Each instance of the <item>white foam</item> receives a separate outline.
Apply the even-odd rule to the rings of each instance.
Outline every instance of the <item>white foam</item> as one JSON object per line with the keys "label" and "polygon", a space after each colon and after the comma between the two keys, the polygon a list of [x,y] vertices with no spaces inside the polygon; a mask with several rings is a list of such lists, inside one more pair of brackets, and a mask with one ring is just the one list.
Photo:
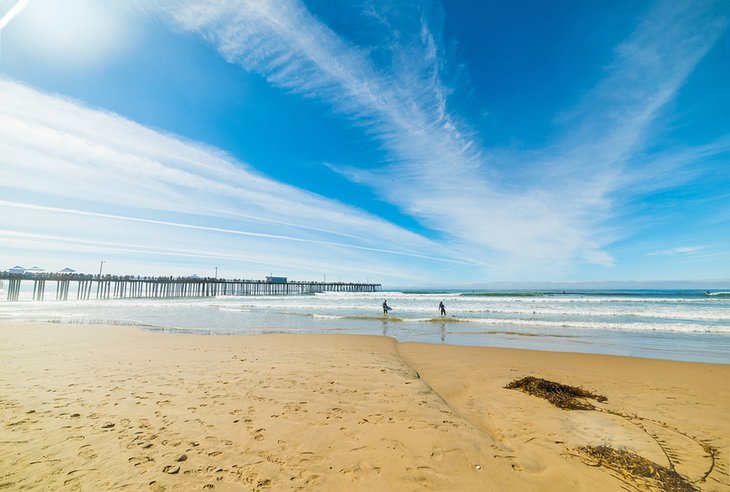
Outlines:
{"label": "white foam", "polygon": [[634,322],[630,323],[610,322],[591,322],[567,320],[554,321],[535,319],[497,318],[458,318],[459,321],[470,323],[488,324],[494,326],[502,326],[506,325],[513,326],[556,328],[572,328],[590,330],[635,331],[668,332],[702,333],[730,334],[730,325],[714,325],[690,323],[648,323]]}
{"label": "white foam", "polygon": [[[99,319],[132,319],[145,316],[159,322],[170,317],[189,317],[192,323],[199,318],[201,325],[207,321],[201,314],[204,309],[241,313],[236,322],[253,320],[265,327],[272,316],[281,315],[312,317],[323,320],[349,319],[356,320],[380,319],[382,301],[386,298],[394,310],[393,315],[408,324],[430,322],[438,313],[438,301],[444,300],[449,315],[465,322],[509,326],[528,326],[561,329],[688,332],[730,333],[730,299],[726,296],[656,297],[551,295],[531,297],[479,296],[462,296],[457,293],[410,294],[399,292],[378,292],[374,293],[326,293],[302,296],[257,296],[173,299],[136,299],[91,301],[0,302],[0,317],[7,319],[76,319],[80,317]],[[231,323],[231,315],[221,316],[219,323]]]}
{"label": "white foam", "polygon": [[313,317],[317,319],[341,319],[346,318],[343,316],[326,315],[320,314],[314,314]]}

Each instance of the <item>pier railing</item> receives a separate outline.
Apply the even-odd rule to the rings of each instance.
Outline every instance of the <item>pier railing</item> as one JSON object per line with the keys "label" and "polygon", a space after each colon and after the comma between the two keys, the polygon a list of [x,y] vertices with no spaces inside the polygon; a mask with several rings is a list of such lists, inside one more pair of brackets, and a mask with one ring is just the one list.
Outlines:
{"label": "pier railing", "polygon": [[300,281],[274,282],[263,280],[188,277],[153,277],[71,274],[41,273],[14,274],[7,272],[0,272],[0,280],[7,280],[7,301],[19,301],[21,281],[33,281],[33,300],[45,300],[47,285],[55,283],[55,299],[61,301],[70,299],[82,300],[97,299],[152,298],[170,298],[232,296],[292,295],[310,294],[321,292],[376,292],[381,290],[381,284],[367,283]]}

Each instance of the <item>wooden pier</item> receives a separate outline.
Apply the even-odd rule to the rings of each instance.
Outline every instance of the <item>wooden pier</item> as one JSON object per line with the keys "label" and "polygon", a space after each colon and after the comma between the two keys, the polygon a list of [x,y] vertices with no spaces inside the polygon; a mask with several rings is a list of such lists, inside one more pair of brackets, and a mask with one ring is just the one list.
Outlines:
{"label": "wooden pier", "polygon": [[273,282],[265,280],[251,280],[187,277],[168,277],[100,276],[77,274],[40,274],[36,273],[16,274],[0,271],[0,280],[7,280],[7,301],[18,301],[20,297],[20,288],[23,281],[33,281],[33,300],[40,301],[45,300],[46,284],[55,284],[55,299],[59,301],[96,299],[100,300],[134,298],[178,298],[230,296],[299,295],[323,292],[379,292],[382,284],[304,281]]}

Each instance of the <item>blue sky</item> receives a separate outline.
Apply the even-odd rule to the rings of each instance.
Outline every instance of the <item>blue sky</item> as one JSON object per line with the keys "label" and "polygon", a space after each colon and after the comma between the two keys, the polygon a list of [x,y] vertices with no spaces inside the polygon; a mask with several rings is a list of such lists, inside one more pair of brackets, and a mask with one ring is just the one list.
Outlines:
{"label": "blue sky", "polygon": [[209,275],[217,266],[222,276],[256,278],[273,273],[297,279],[370,280],[393,286],[437,286],[538,281],[729,280],[730,268],[730,5],[726,2],[659,1],[533,2],[258,1],[252,0],[192,1],[2,0],[0,12],[0,268],[20,265],[96,272],[101,259],[110,273]]}

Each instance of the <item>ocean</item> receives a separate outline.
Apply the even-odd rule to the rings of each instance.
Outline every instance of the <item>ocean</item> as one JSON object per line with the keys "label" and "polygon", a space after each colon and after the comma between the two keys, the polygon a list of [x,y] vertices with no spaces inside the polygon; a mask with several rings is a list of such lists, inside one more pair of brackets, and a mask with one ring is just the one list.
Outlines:
{"label": "ocean", "polygon": [[[700,362],[730,363],[730,292],[711,292],[688,290],[589,290],[585,291],[396,291],[372,293],[325,293],[312,295],[227,297],[184,299],[134,299],[99,301],[31,301],[29,292],[17,302],[0,301],[0,320],[48,321],[62,323],[102,323],[135,324],[146,330],[214,335],[244,335],[266,333],[341,333],[389,336],[404,342],[422,342],[606,354]],[[385,299],[393,309],[387,317],[382,314],[382,303]],[[445,303],[447,316],[439,316],[438,304]]]}

